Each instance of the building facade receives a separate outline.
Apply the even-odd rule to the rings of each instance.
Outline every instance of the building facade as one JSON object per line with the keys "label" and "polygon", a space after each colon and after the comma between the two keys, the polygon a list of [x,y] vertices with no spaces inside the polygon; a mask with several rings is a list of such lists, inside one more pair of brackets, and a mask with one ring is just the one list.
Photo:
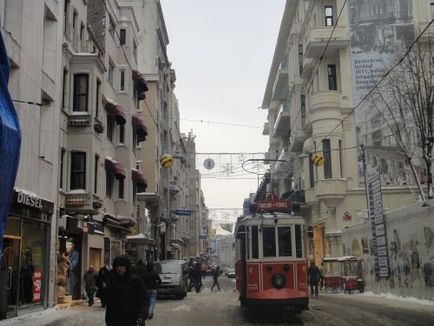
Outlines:
{"label": "building facade", "polygon": [[[270,165],[271,176],[264,187],[266,191],[301,203],[300,214],[306,217],[308,224],[313,227],[313,236],[308,247],[310,257],[319,264],[324,256],[336,256],[344,254],[341,239],[342,230],[367,217],[366,199],[362,169],[360,144],[368,145],[368,157],[372,163],[373,157],[385,152],[386,148],[377,148],[365,139],[375,139],[372,121],[367,123],[360,118],[363,111],[354,109],[373,85],[393,56],[408,44],[407,38],[413,40],[430,19],[429,2],[389,1],[380,7],[369,1],[305,1],[289,0],[286,4],[264,97],[262,107],[268,110],[268,119],[264,126],[263,134],[268,136],[270,141],[267,155]],[[391,172],[382,177],[382,188],[384,204],[387,209],[392,209],[416,200],[414,181],[408,174],[409,168],[404,166],[406,160],[395,153],[382,158],[389,171],[393,171],[401,167],[402,173]],[[371,43],[359,40],[362,35],[369,36],[378,41],[373,48],[366,48],[362,45]],[[323,165],[314,165],[311,158],[319,152],[325,160]],[[359,32],[363,27],[375,26],[371,31]],[[401,175],[406,181],[401,183],[396,175]],[[394,152],[390,145],[388,152]],[[384,138],[382,146],[387,144]]]}
{"label": "building facade", "polygon": [[[112,0],[74,1],[40,0],[32,2],[0,0],[1,27],[12,68],[9,89],[17,109],[22,129],[22,149],[19,169],[5,235],[3,252],[7,269],[1,270],[0,281],[8,286],[0,286],[0,319],[11,317],[37,307],[45,308],[60,302],[83,297],[82,275],[91,264],[97,269],[104,265],[110,265],[115,256],[126,253],[133,259],[154,260],[172,257],[179,258],[200,253],[199,231],[193,228],[200,227],[205,205],[200,188],[200,176],[195,168],[194,136],[185,137],[180,131],[180,112],[174,92],[176,76],[167,57],[168,36],[160,2],[156,0],[126,1]],[[163,169],[158,161],[165,152],[174,157],[174,169]],[[195,213],[194,219],[181,220],[175,213],[176,208],[189,209]]]}

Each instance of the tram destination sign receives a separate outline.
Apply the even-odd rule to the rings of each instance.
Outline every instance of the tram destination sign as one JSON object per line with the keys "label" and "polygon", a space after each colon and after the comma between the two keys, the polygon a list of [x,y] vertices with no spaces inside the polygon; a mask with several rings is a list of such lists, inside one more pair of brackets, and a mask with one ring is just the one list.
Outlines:
{"label": "tram destination sign", "polygon": [[291,206],[291,201],[287,200],[280,200],[276,195],[272,194],[268,195],[265,201],[258,202],[257,207],[259,212],[260,211],[287,211],[291,209],[292,205]]}

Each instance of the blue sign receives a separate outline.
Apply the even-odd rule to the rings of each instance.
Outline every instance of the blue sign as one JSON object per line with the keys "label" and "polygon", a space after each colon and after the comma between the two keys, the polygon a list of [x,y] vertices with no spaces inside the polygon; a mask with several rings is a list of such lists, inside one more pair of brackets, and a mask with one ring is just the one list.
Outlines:
{"label": "blue sign", "polygon": [[2,35],[0,33],[0,181],[0,264],[2,259],[3,233],[6,226],[10,202],[11,202],[15,180],[17,174],[21,143],[21,131],[17,113],[12,102],[7,85],[9,78],[9,74],[10,68],[9,61]]}
{"label": "blue sign", "polygon": [[175,209],[175,215],[182,216],[191,216],[192,214],[192,210],[181,209],[177,209],[176,211]]}

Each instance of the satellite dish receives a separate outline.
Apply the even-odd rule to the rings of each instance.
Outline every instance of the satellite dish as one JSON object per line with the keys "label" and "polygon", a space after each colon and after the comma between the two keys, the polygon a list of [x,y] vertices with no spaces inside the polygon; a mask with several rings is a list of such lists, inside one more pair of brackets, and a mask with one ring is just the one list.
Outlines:
{"label": "satellite dish", "polygon": [[208,159],[205,160],[203,164],[206,169],[211,170],[215,167],[215,163],[213,159],[208,158]]}

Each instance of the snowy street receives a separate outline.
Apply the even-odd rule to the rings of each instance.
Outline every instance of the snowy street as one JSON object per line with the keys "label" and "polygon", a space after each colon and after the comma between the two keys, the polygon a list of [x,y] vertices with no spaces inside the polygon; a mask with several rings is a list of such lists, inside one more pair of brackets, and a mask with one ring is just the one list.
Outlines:
{"label": "snowy street", "polygon": [[[220,280],[222,287],[222,292],[210,292],[211,279],[207,278],[204,283],[206,288],[199,294],[192,292],[183,300],[162,299],[158,301],[154,318],[147,321],[146,325],[154,326],[177,325],[181,326],[210,325],[343,325],[407,325],[430,326],[434,324],[434,303],[414,300],[382,297],[368,293],[364,294],[330,294],[320,293],[319,299],[311,299],[310,304],[310,310],[296,316],[268,313],[263,311],[247,312],[240,309],[237,293],[233,291],[235,284],[234,279],[228,279],[223,276]],[[97,304],[91,308],[84,304],[70,309],[57,310],[53,309],[0,322],[1,326],[12,325],[29,326],[42,325],[63,326],[86,325],[104,325],[104,310]]]}

